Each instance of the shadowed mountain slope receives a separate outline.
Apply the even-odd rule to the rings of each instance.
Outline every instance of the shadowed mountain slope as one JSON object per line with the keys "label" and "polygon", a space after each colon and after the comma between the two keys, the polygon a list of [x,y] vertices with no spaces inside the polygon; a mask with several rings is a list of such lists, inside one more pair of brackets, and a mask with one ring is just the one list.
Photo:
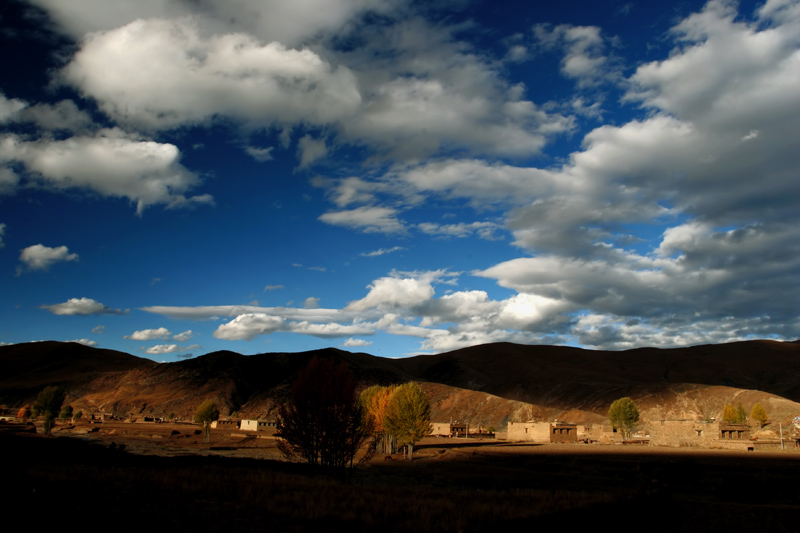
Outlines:
{"label": "shadowed mountain slope", "polygon": [[331,348],[301,353],[271,353],[247,356],[223,350],[185,361],[161,364],[123,353],[93,348],[73,343],[33,343],[0,347],[0,402],[12,405],[30,403],[45,385],[56,382],[68,390],[68,401],[78,408],[119,414],[140,413],[191,415],[203,399],[215,397],[224,415],[236,411],[248,417],[265,417],[313,355],[345,362],[362,386],[420,381],[431,399],[435,416],[442,420],[471,418],[484,425],[504,426],[510,420],[568,418],[573,421],[595,422],[603,419],[612,400],[631,395],[650,417],[715,417],[726,402],[736,398],[749,402],[762,401],[779,406],[783,417],[791,415],[800,396],[800,344],[769,341],[750,341],[670,349],[645,348],[619,352],[595,351],[569,347],[499,343],[476,346],[442,354],[398,359],[388,359]]}

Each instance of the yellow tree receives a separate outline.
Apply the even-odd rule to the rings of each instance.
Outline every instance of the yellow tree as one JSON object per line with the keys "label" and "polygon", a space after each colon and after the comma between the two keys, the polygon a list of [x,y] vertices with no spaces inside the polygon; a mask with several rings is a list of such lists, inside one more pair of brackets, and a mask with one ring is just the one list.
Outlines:
{"label": "yellow tree", "polygon": [[361,395],[360,399],[375,429],[377,450],[383,453],[390,454],[396,452],[396,441],[386,429],[384,422],[385,415],[396,387],[392,386],[385,387],[378,385],[374,385],[364,390]]}
{"label": "yellow tree", "polygon": [[398,387],[392,395],[384,417],[384,425],[387,431],[396,438],[399,445],[408,447],[409,453],[409,459],[413,459],[413,445],[431,432],[431,409],[428,401],[418,384],[414,382],[410,382]]}
{"label": "yellow tree", "polygon": [[759,426],[762,427],[767,424],[768,420],[768,415],[764,407],[759,403],[755,403],[751,409],[750,418],[756,421],[761,425]]}
{"label": "yellow tree", "polygon": [[617,400],[612,403],[608,413],[608,417],[613,426],[622,434],[624,440],[629,440],[639,421],[640,415],[637,407],[630,397],[625,397]]}

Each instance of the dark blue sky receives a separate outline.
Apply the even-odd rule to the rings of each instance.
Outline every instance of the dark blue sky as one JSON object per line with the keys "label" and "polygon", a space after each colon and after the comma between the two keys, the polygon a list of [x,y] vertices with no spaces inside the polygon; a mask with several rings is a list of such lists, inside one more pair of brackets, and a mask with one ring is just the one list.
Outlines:
{"label": "dark blue sky", "polygon": [[0,343],[69,339],[167,361],[225,348],[244,353],[338,347],[394,357],[498,341],[562,344],[608,349],[696,344],[756,338],[798,338],[800,151],[800,3],[791,0],[686,2],[410,2],[405,0],[183,1],[13,0],[0,6],[0,244]]}

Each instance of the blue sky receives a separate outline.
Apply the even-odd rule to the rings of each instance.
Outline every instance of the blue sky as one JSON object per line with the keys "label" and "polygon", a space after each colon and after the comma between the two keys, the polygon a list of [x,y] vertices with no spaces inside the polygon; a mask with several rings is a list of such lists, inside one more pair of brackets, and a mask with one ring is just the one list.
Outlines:
{"label": "blue sky", "polygon": [[800,216],[800,2],[789,0],[758,2],[521,2],[369,0],[224,1],[12,0],[0,6],[0,40],[5,64],[0,74],[0,344],[69,339],[168,362],[223,349],[248,354],[332,346],[390,357],[444,351],[496,341],[622,349],[644,346],[668,347],[761,338],[796,340],[799,330]]}

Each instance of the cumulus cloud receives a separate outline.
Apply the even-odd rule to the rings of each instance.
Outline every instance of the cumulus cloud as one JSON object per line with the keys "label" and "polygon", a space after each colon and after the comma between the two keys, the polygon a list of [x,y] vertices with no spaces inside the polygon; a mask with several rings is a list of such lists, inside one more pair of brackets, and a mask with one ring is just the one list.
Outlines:
{"label": "cumulus cloud", "polygon": [[533,34],[537,45],[546,50],[562,50],[564,55],[561,64],[561,72],[565,76],[576,80],[579,87],[586,87],[595,85],[604,80],[613,80],[619,76],[618,68],[612,58],[606,55],[606,41],[602,35],[600,28],[593,26],[576,26],[564,24],[553,27],[547,24],[538,24],[533,27]]}
{"label": "cumulus cloud", "polygon": [[78,339],[66,341],[63,342],[72,342],[82,344],[86,346],[95,347],[99,344],[95,341],[89,339],[83,338],[82,339]]}
{"label": "cumulus cloud", "polygon": [[38,104],[30,106],[23,110],[19,115],[19,120],[33,122],[42,129],[52,131],[59,130],[72,131],[76,132],[89,128],[92,124],[91,117],[84,111],[80,110],[72,100],[65,100],[52,104]]}
{"label": "cumulus cloud", "polygon": [[146,207],[157,204],[165,204],[169,207],[184,207],[197,204],[207,204],[213,201],[209,195],[190,197],[185,196],[187,191],[199,183],[197,176],[179,164],[180,154],[178,148],[173,145],[141,140],[118,129],[104,129],[92,135],[75,136],[62,140],[46,138],[31,142],[13,134],[0,135],[0,160],[21,162],[31,174],[30,183],[54,189],[84,188],[106,196],[127,198],[137,204],[137,214],[141,214]]}
{"label": "cumulus cloud", "polygon": [[45,246],[41,244],[37,244],[27,247],[21,251],[19,259],[30,270],[46,270],[55,263],[62,262],[77,261],[80,257],[75,253],[69,253],[68,247],[64,246],[55,247],[55,248]]}
{"label": "cumulus cloud", "polygon": [[227,340],[252,340],[255,336],[274,333],[282,330],[285,326],[286,322],[284,318],[263,313],[246,313],[238,316],[231,321],[218,327],[213,334],[215,338]]}
{"label": "cumulus cloud", "polygon": [[108,0],[103,3],[103,10],[98,10],[95,0],[74,0],[67,2],[56,0],[31,0],[32,3],[46,10],[63,31],[77,40],[92,32],[101,32],[115,29],[137,19],[192,17],[204,28],[206,33],[248,33],[267,41],[279,41],[294,46],[322,32],[336,30],[355,18],[369,11],[385,13],[394,8],[399,2],[379,0],[298,0],[288,3],[278,0],[231,0],[224,2],[186,2],[179,0],[145,0],[132,3],[125,0]]}
{"label": "cumulus cloud", "polygon": [[369,309],[381,309],[406,308],[421,304],[431,299],[435,292],[433,284],[449,274],[442,270],[419,273],[410,273],[392,272],[390,276],[378,279],[368,286],[369,292],[364,298],[349,303],[345,309],[353,311],[363,311]]}
{"label": "cumulus cloud", "polygon": [[122,314],[127,313],[127,310],[123,311],[119,309],[110,308],[92,299],[83,297],[84,298],[73,298],[63,303],[39,306],[43,309],[49,310],[53,314],[66,316],[73,315]]}
{"label": "cumulus cloud", "polygon": [[304,303],[303,307],[307,309],[314,309],[319,308],[319,298],[313,297],[308,297],[304,302]]}
{"label": "cumulus cloud", "polygon": [[0,91],[0,124],[13,120],[17,117],[19,112],[26,107],[27,107],[28,103],[19,99],[9,99]]}
{"label": "cumulus cloud", "polygon": [[361,100],[355,77],[345,66],[333,66],[308,48],[293,49],[275,41],[266,43],[245,33],[230,33],[203,38],[194,18],[136,20],[117,29],[90,34],[82,41],[80,49],[61,73],[63,80],[96,100],[103,111],[119,123],[150,130],[170,129],[187,124],[202,124],[220,114],[257,126],[299,122],[323,125],[347,116],[357,110]]}
{"label": "cumulus cloud", "polygon": [[165,328],[161,327],[156,329],[148,329],[136,331],[130,335],[123,336],[125,337],[123,338],[140,341],[145,341],[157,339],[165,339],[172,335],[170,331]]}
{"label": "cumulus cloud", "polygon": [[455,147],[485,154],[519,157],[538,153],[551,136],[572,130],[574,120],[570,117],[546,111],[524,97],[524,86],[507,84],[500,72],[501,64],[488,61],[481,53],[457,38],[457,28],[432,24],[418,17],[411,17],[379,29],[366,27],[359,36],[369,45],[351,52],[345,59],[360,65],[355,74],[359,77],[365,102],[362,113],[342,125],[342,137],[374,147],[394,158],[415,160],[440,151],[448,151]]}
{"label": "cumulus cloud", "polygon": [[174,335],[173,339],[178,342],[184,342],[190,340],[194,335],[192,331],[193,330],[187,330],[187,331]]}
{"label": "cumulus cloud", "polygon": [[352,338],[348,338],[348,339],[344,341],[343,346],[348,347],[364,347],[369,346],[374,343],[372,341],[368,341],[361,339]]}

